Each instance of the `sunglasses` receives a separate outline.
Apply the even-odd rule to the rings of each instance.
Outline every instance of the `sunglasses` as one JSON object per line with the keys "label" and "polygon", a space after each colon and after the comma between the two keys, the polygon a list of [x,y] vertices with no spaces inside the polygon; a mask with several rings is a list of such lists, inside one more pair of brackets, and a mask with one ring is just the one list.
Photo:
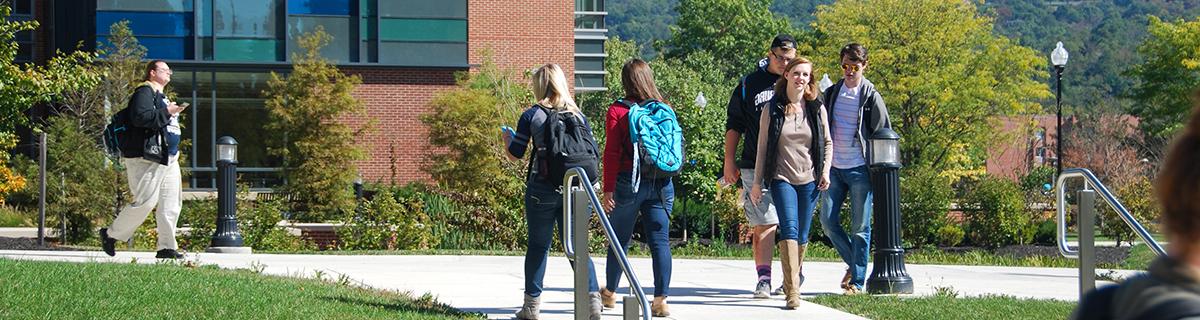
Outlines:
{"label": "sunglasses", "polygon": [[862,69],[861,68],[858,64],[842,64],[841,67],[844,70],[852,72],[857,72]]}

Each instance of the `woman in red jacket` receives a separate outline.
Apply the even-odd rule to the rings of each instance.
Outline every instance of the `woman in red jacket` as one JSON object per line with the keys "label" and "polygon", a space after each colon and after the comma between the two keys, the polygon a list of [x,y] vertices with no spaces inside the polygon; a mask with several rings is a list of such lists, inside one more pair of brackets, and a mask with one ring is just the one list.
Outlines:
{"label": "woman in red jacket", "polygon": [[[635,222],[640,211],[643,221],[644,233],[651,251],[655,291],[651,311],[653,316],[662,317],[670,315],[665,300],[668,294],[671,272],[671,254],[668,238],[669,224],[674,196],[674,189],[670,178],[654,179],[642,177],[638,190],[634,193],[632,174],[634,160],[628,118],[629,106],[653,100],[663,101],[654,83],[652,71],[647,63],[640,59],[633,59],[624,65],[621,76],[625,97],[609,106],[606,118],[606,139],[603,157],[602,187],[604,194],[603,206],[608,213],[615,233],[623,250],[627,250]],[[607,308],[615,308],[614,292],[618,287],[622,270],[610,247],[606,267],[606,286],[600,291],[603,305]]]}

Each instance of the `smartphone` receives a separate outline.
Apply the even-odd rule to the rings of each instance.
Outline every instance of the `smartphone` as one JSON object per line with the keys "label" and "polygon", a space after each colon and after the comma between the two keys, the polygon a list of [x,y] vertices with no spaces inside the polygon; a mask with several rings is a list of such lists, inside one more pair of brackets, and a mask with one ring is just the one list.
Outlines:
{"label": "smartphone", "polygon": [[508,132],[511,136],[516,136],[516,132],[515,131],[512,127],[506,126],[501,126],[501,130],[504,132]]}
{"label": "smartphone", "polygon": [[184,102],[177,104],[183,108],[186,108],[190,106],[190,103],[188,102]]}

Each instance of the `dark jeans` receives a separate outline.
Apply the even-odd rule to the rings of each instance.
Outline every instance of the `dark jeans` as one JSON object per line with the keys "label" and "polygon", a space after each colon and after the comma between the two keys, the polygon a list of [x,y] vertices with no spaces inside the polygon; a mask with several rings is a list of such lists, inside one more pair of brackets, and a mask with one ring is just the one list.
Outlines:
{"label": "dark jeans", "polygon": [[[562,222],[563,207],[562,195],[556,191],[558,186],[530,180],[527,185],[525,200],[528,235],[527,249],[525,259],[525,294],[535,297],[539,297],[543,290],[543,281],[549,250],[554,237],[555,225],[561,231],[563,227]],[[589,258],[588,262],[590,273],[589,278],[589,292],[598,292],[598,286],[592,262]],[[562,241],[570,241],[568,238]]]}
{"label": "dark jeans", "polygon": [[[672,259],[669,236],[670,213],[672,209],[674,197],[674,188],[670,179],[652,180],[642,179],[637,194],[632,191],[632,180],[629,173],[621,173],[617,180],[615,195],[616,206],[609,214],[610,221],[623,250],[627,251],[632,235],[635,222],[640,211],[642,217],[643,233],[651,250],[654,281],[654,296],[668,296],[672,267]],[[611,291],[615,291],[623,274],[616,255],[609,248],[606,267],[606,288]]]}
{"label": "dark jeans", "polygon": [[819,193],[814,182],[798,185],[793,185],[775,178],[771,183],[770,189],[778,217],[779,222],[777,234],[777,240],[796,240],[801,244],[807,244],[816,202]]}
{"label": "dark jeans", "polygon": [[[831,184],[822,199],[822,208],[820,212],[820,219],[824,232],[830,239],[835,249],[850,269],[851,277],[851,284],[860,289],[864,286],[870,249],[872,206],[872,190],[867,165],[847,169],[832,168],[830,176]],[[849,230],[843,229],[841,222],[841,207],[849,195],[851,216]]]}

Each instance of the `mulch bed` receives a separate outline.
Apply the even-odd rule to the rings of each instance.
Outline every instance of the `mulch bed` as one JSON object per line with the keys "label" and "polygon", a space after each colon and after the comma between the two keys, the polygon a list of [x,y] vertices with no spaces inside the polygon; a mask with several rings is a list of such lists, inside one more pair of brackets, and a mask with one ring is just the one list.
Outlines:
{"label": "mulch bed", "polygon": [[59,246],[50,239],[46,239],[46,242],[43,246],[38,244],[37,238],[20,238],[0,237],[0,250],[38,250],[61,251],[78,251],[81,249]]}

